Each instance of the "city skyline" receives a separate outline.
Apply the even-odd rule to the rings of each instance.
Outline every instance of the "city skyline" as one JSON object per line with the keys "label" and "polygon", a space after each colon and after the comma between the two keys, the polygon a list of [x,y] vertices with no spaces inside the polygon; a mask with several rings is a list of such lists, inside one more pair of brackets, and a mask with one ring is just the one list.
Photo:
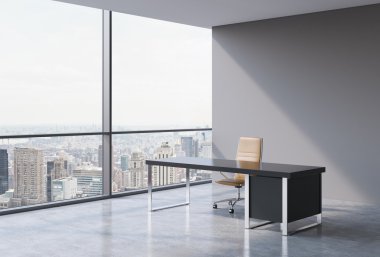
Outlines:
{"label": "city skyline", "polygon": [[[39,138],[31,138],[26,141],[21,141],[17,144],[11,145],[0,143],[0,153],[6,152],[8,163],[8,176],[9,188],[0,195],[0,208],[5,209],[49,202],[96,196],[103,194],[103,171],[99,164],[101,140],[101,136],[77,136],[79,137]],[[114,135],[113,147],[112,189],[114,193],[147,188],[147,173],[145,160],[155,158],[166,158],[176,156],[194,156],[207,157],[211,155],[211,131],[200,132],[161,133],[142,135]],[[183,169],[167,168],[155,168],[153,183],[155,187],[184,182],[184,173]],[[200,171],[191,171],[191,181],[211,178],[211,174]]]}

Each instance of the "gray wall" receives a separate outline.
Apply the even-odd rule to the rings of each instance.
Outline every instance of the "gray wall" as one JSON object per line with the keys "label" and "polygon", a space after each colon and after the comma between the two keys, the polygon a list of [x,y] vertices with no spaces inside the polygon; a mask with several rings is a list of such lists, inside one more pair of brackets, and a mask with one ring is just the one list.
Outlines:
{"label": "gray wall", "polygon": [[264,151],[263,160],[267,162],[291,163],[327,166],[327,171],[323,179],[324,198],[380,203],[380,5],[368,6],[254,22],[223,26],[213,28],[213,129],[214,153],[215,157],[234,158],[239,136],[259,136],[264,138]]}

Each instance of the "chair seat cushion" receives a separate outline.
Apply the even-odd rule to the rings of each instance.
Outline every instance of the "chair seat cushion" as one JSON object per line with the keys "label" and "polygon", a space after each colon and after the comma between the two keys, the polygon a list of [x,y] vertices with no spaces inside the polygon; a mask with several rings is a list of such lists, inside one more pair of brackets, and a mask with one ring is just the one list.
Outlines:
{"label": "chair seat cushion", "polygon": [[224,179],[223,179],[215,181],[216,183],[229,186],[242,186],[244,185],[244,181],[242,180],[236,180],[232,178],[226,178]]}

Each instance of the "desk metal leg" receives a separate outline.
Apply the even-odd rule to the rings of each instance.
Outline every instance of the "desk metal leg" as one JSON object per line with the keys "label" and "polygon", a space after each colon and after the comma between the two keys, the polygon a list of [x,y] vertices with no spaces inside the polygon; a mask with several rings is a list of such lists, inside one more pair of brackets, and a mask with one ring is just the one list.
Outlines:
{"label": "desk metal leg", "polygon": [[187,204],[190,204],[190,169],[188,168],[186,168],[186,200]]}
{"label": "desk metal leg", "polygon": [[249,199],[250,192],[249,175],[245,175],[245,210],[245,227],[246,229],[250,229],[250,197]]}
{"label": "desk metal leg", "polygon": [[315,216],[317,216],[317,223],[320,224],[322,223],[322,214],[321,213]]}
{"label": "desk metal leg", "polygon": [[152,205],[152,186],[153,188],[152,181],[152,166],[150,165],[148,165],[148,211],[151,212],[166,209],[180,206],[189,205],[190,203],[190,171],[187,167],[186,172],[186,202],[172,205],[162,206],[164,207],[153,208]]}
{"label": "desk metal leg", "polygon": [[312,228],[316,227],[321,225],[321,214],[317,214],[316,216],[315,214],[317,221],[314,223],[310,223],[312,224],[306,225],[304,226],[288,232],[288,235],[292,235],[301,231],[302,231]]}
{"label": "desk metal leg", "polygon": [[152,212],[152,165],[148,165],[148,211]]}
{"label": "desk metal leg", "polygon": [[286,178],[282,178],[282,220],[281,227],[283,237],[288,235],[288,179]]}

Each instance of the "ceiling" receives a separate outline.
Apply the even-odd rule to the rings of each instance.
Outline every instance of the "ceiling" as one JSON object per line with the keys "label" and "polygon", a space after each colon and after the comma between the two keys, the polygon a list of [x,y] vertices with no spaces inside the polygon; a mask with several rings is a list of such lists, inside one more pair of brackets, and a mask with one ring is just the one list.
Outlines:
{"label": "ceiling", "polygon": [[136,0],[55,0],[62,2],[72,3],[140,16],[175,22],[190,25],[209,28],[216,26],[242,22],[259,20],[315,12],[345,8],[380,3],[380,0]]}

